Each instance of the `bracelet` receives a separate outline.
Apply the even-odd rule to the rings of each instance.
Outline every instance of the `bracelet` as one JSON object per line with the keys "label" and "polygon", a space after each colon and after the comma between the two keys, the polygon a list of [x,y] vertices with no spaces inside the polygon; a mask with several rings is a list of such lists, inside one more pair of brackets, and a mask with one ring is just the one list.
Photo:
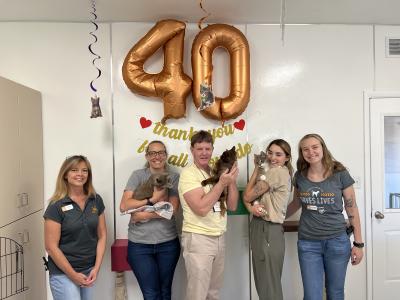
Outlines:
{"label": "bracelet", "polygon": [[365,244],[362,242],[357,242],[353,241],[353,245],[358,248],[364,248]]}

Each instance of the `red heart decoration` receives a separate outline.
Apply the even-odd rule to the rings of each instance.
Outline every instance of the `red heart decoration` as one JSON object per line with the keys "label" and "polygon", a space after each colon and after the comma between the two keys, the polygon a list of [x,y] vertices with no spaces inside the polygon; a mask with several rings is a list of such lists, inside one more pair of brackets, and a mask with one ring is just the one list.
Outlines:
{"label": "red heart decoration", "polygon": [[140,124],[142,128],[146,128],[150,126],[151,126],[152,122],[151,120],[147,120],[145,117],[141,117],[140,120]]}
{"label": "red heart decoration", "polygon": [[246,120],[242,119],[236,122],[234,122],[234,126],[236,129],[243,130],[245,126],[245,121]]}

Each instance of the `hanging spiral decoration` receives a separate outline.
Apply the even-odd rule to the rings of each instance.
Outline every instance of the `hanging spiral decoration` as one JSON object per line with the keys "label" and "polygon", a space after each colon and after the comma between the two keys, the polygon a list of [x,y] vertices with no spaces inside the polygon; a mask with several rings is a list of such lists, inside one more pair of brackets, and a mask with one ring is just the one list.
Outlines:
{"label": "hanging spiral decoration", "polygon": [[212,14],[210,13],[204,8],[203,4],[203,0],[199,0],[199,6],[200,8],[206,15],[199,20],[198,23],[198,27],[201,31],[202,27],[202,24],[205,20],[206,19]]}
{"label": "hanging spiral decoration", "polygon": [[[96,23],[97,17],[95,4],[95,0],[91,0],[91,3],[92,11],[90,12],[93,17],[90,22],[94,25],[94,30],[89,33],[94,39],[95,40],[91,43],[90,43],[88,47],[89,51],[94,57],[92,61],[93,68],[94,67],[97,71],[97,77],[90,82],[90,87],[92,91],[96,93],[97,89],[95,88],[94,83],[101,75],[102,74],[101,69],[96,66],[96,61],[100,59],[102,57],[96,53],[92,50],[92,46],[97,43],[98,39],[95,33],[98,29],[98,24]],[[102,116],[102,115],[99,103],[100,99],[95,93],[94,97],[91,97],[92,107],[91,118],[103,117]]]}

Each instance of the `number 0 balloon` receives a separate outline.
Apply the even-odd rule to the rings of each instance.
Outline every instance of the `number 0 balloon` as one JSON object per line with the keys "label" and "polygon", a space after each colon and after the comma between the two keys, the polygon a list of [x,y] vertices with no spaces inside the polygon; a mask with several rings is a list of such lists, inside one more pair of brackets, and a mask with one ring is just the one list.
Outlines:
{"label": "number 0 balloon", "polygon": [[228,96],[224,98],[215,97],[215,103],[209,107],[201,111],[205,116],[214,119],[223,121],[236,118],[245,110],[249,101],[250,93],[250,63],[249,46],[247,40],[241,31],[232,26],[224,24],[213,24],[201,30],[194,40],[192,47],[193,89],[192,87],[193,100],[197,108],[201,106],[200,85],[211,86],[213,69],[212,60],[212,54],[215,48],[222,47],[226,49],[230,56],[230,92]]}

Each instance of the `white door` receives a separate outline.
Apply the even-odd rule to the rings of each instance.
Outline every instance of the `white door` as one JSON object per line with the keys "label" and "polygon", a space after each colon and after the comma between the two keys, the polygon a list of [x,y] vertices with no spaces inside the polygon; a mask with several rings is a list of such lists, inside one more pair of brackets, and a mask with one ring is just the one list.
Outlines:
{"label": "white door", "polygon": [[400,287],[400,97],[398,98],[375,98],[370,99],[370,109],[371,181],[371,189],[372,201],[371,206],[372,251],[372,270],[373,290],[372,292],[374,300],[386,299],[399,299]]}

